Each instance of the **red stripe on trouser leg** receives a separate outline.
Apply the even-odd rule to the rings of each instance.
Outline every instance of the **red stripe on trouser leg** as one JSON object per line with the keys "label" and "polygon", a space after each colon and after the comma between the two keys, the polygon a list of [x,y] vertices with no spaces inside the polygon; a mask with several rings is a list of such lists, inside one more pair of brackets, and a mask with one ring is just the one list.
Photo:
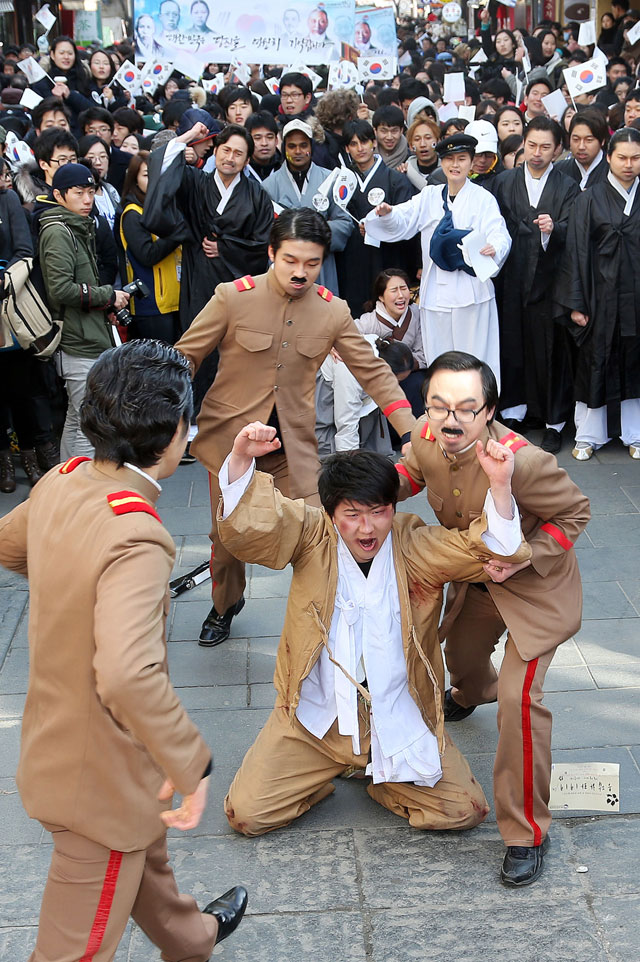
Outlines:
{"label": "red stripe on trouser leg", "polygon": [[78,962],[92,962],[102,943],[115,893],[117,881],[122,860],[122,852],[111,851],[106,871],[101,894],[85,952]]}
{"label": "red stripe on trouser leg", "polygon": [[[214,578],[213,566],[215,555],[215,547],[213,541],[211,544],[210,559],[209,563],[211,580],[212,582],[212,593],[217,584]],[[213,503],[212,480],[212,476],[209,472],[209,486],[210,500],[212,507],[212,515],[213,513]]]}
{"label": "red stripe on trouser leg", "polygon": [[533,804],[533,749],[531,725],[531,704],[530,691],[538,664],[537,658],[528,663],[523,686],[521,705],[522,721],[523,755],[523,782],[524,814],[533,831],[533,843],[535,847],[542,843],[542,831],[534,819]]}

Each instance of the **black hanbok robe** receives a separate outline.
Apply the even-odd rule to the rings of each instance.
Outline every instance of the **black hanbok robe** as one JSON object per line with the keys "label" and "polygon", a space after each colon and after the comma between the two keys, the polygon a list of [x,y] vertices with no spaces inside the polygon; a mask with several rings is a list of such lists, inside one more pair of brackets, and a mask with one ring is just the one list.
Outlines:
{"label": "black hanbok robe", "polygon": [[579,345],[574,398],[592,408],[607,406],[609,436],[620,436],[620,401],[640,398],[640,217],[640,186],[637,191],[630,215],[624,216],[624,199],[606,180],[583,192],[574,205],[569,222],[563,265],[557,276],[556,301],[568,311],[576,310],[588,316],[586,328],[571,324],[572,332]]}
{"label": "black hanbok robe", "polygon": [[[580,186],[582,178],[581,171],[572,155],[555,164],[555,169],[568,176]],[[588,177],[585,189],[592,187],[596,184],[606,180],[610,168],[606,157],[606,153],[603,152],[603,156],[600,162],[591,172]]]}
{"label": "black hanbok robe", "polygon": [[[524,167],[503,172],[496,178],[494,194],[513,240],[509,256],[495,283],[500,326],[501,379],[501,409],[527,403],[527,415],[549,424],[562,423],[571,415],[573,400],[573,344],[567,328],[554,308],[553,281],[565,244],[569,214],[580,192],[575,182],[553,168],[545,184],[537,207],[531,207],[525,181]],[[546,250],[542,247],[540,230],[533,221],[542,213],[550,215],[555,224]]]}
{"label": "black hanbok robe", "polygon": [[[161,237],[170,237],[177,231],[184,231],[180,301],[181,326],[185,330],[213,295],[218,284],[231,281],[247,274],[262,274],[268,267],[267,247],[274,216],[272,202],[254,178],[242,175],[222,213],[216,213],[221,197],[213,173],[207,173],[185,164],[183,152],[177,155],[164,173],[160,174],[166,147],[152,152],[149,158],[149,185],[144,207],[143,226]],[[209,258],[202,249],[202,239],[214,236],[218,240],[219,257]]]}
{"label": "black hanbok robe", "polygon": [[[419,237],[396,243],[383,243],[378,247],[366,245],[358,225],[354,222],[351,234],[343,251],[335,253],[340,295],[348,304],[352,315],[356,318],[366,311],[365,304],[372,299],[374,280],[383,268],[399,268],[407,272],[412,279],[421,263],[420,256]],[[363,175],[354,167],[359,186],[348,205],[347,210],[360,221],[366,217],[375,206],[367,200],[368,193],[376,186],[385,191],[385,202],[393,206],[407,201],[418,192],[405,175],[386,167],[382,161],[377,159],[375,171]]]}

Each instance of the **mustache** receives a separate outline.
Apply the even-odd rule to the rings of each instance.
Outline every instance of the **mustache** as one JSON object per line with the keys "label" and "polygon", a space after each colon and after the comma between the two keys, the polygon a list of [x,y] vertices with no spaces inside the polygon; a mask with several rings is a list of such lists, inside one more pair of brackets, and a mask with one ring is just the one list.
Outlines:
{"label": "mustache", "polygon": [[307,279],[306,277],[302,277],[302,278],[294,276],[295,277],[291,277],[291,282],[301,284],[306,283]]}
{"label": "mustache", "polygon": [[441,429],[443,434],[447,433],[445,434],[456,436],[462,435],[463,431],[459,428],[454,428],[444,427]]}

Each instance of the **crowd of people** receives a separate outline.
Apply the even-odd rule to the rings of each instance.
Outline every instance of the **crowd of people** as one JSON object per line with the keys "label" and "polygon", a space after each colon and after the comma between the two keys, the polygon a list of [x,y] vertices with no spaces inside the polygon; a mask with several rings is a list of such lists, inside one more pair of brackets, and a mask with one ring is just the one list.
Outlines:
{"label": "crowd of people", "polygon": [[[171,547],[156,533],[158,482],[182,464],[200,460],[210,478],[212,606],[200,630],[201,647],[223,644],[244,605],[245,562],[295,568],[275,674],[276,707],[236,775],[223,804],[236,831],[254,836],[289,823],[329,794],[336,774],[368,776],[371,797],[419,829],[471,828],[487,816],[487,800],[444,726],[497,699],[499,738],[493,785],[497,821],[506,849],[500,877],[507,886],[531,885],[540,875],[548,842],[552,715],[542,704],[542,684],[555,652],[581,625],[581,584],[573,545],[589,519],[589,503],[554,459],[571,427],[573,458],[582,462],[615,437],[640,461],[640,202],[640,44],[628,38],[640,14],[614,0],[594,46],[579,46],[579,24],[539,23],[531,33],[496,26],[488,6],[478,13],[475,35],[465,39],[429,21],[399,23],[398,75],[346,90],[314,85],[306,72],[277,65],[254,66],[242,84],[230,64],[204,64],[203,77],[226,76],[217,95],[175,71],[153,95],[134,96],[113,81],[118,66],[134,54],[130,42],[82,52],[68,36],[53,39],[44,78],[31,84],[18,64],[36,53],[29,45],[4,52],[0,121],[0,233],[2,272],[31,257],[62,335],[52,362],[44,362],[5,331],[0,354],[0,492],[16,491],[14,446],[35,492],[0,524],[0,563],[25,572],[29,525],[72,525],[82,550],[95,544],[92,511],[103,527],[105,568],[84,559],[81,583],[69,589],[68,605],[99,598],[73,644],[92,631],[97,652],[91,696],[116,720],[118,737],[129,728],[170,780],[157,797],[166,800],[175,786],[186,799],[163,823],[192,828],[202,812],[212,762],[166,686],[162,592],[171,566]],[[69,858],[69,837],[55,834],[69,789],[34,762],[41,740],[34,693],[25,714],[21,788],[28,812],[54,829],[55,860]],[[247,902],[240,886],[207,907],[204,927],[191,901],[179,932],[190,929],[197,960],[238,924]],[[85,652],[55,666],[32,638],[33,692],[51,703],[59,740],[72,722],[42,678],[76,677]],[[132,603],[127,617],[145,643],[115,665],[99,624],[120,592]],[[134,830],[114,834],[107,816],[96,835],[81,821],[70,828],[82,862],[87,837],[101,847],[94,860],[109,872],[114,848],[134,852]],[[607,58],[606,85],[572,97],[563,72],[595,54]],[[141,898],[146,875],[121,903],[121,922],[131,910],[163,948],[175,938]],[[72,561],[28,567],[36,581],[63,598]],[[132,876],[159,873],[166,847],[160,819]],[[440,525],[434,529],[394,507],[424,489]],[[39,939],[51,945],[52,912],[69,894],[50,877]],[[160,705],[178,719],[166,752],[149,732]],[[155,615],[141,627],[133,601],[151,569],[156,579],[145,598]],[[464,100],[444,102],[446,77],[463,74]],[[178,893],[168,872],[161,903],[173,914]],[[504,660],[497,672],[490,657],[507,630]],[[28,86],[41,98],[30,110],[20,104]],[[143,764],[141,799],[154,781]],[[526,437],[533,428],[543,430],[539,448]],[[439,626],[443,585],[449,581],[445,610]],[[451,682],[445,690],[442,639]]]}

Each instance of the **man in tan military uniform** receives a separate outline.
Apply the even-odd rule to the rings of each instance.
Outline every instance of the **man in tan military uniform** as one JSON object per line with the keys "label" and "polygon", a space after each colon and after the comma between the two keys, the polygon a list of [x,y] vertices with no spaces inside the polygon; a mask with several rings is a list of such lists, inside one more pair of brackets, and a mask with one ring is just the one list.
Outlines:
{"label": "man in tan military uniform", "polygon": [[[169,608],[168,582],[176,550],[154,507],[160,491],[158,480],[172,473],[184,451],[191,408],[189,369],[180,354],[158,342],[141,341],[105,352],[90,371],[81,425],[95,447],[97,461],[77,457],[47,473],[24,503],[0,520],[0,565],[28,576],[30,589],[29,684],[24,713],[17,783],[26,812],[52,833],[54,848],[42,904],[37,943],[30,962],[58,959],[112,960],[130,914],[170,962],[207,962],[215,943],[234,930],[246,906],[246,892],[238,886],[200,912],[194,898],[180,894],[167,859],[166,826],[188,829],[197,825],[205,804],[212,754],[179,701],[168,677],[164,621]],[[181,808],[170,811],[173,791],[183,795]],[[138,403],[138,423],[130,416]]]}
{"label": "man in tan military uniform", "polygon": [[525,561],[532,553],[521,537],[519,520],[509,484],[514,457],[493,441],[477,455],[491,480],[486,510],[465,533],[426,525],[414,515],[394,512],[399,483],[393,465],[381,455],[367,451],[337,453],[324,462],[319,484],[324,510],[285,498],[275,488],[271,477],[253,470],[253,459],[278,444],[273,428],[257,423],[244,426],[219,474],[224,496],[219,509],[220,533],[230,551],[247,561],[279,569],[291,562],[293,575],[275,669],[276,707],[245,758],[224,802],[230,824],[242,834],[257,835],[287,824],[333,791],[332,779],[351,766],[365,768],[373,780],[366,790],[374,800],[422,830],[469,829],[482,822],[489,809],[464,757],[445,733],[441,704],[444,672],[437,630],[444,581],[450,577],[474,581],[486,577],[482,565],[501,553],[501,563]]}
{"label": "man in tan military uniform", "polygon": [[275,222],[269,251],[274,267],[266,274],[219,285],[213,297],[175,347],[190,359],[194,371],[217,346],[220,356],[216,378],[204,400],[198,420],[198,434],[190,448],[209,472],[212,512],[212,555],[213,607],[204,624],[199,643],[210,647],[228,638],[231,618],[243,607],[244,566],[225,549],[217,535],[216,512],[220,492],[216,475],[240,428],[254,419],[277,426],[284,450],[261,461],[258,468],[273,475],[281,492],[316,504],[318,460],[315,430],[315,396],[316,374],[329,351],[334,347],[368,394],[375,400],[401,436],[408,441],[414,422],[409,403],[392,372],[357,329],[345,302],[333,296],[328,289],[314,285],[332,238],[324,217],[306,208],[284,212]]}
{"label": "man in tan military uniform", "polygon": [[[589,502],[553,457],[493,420],[497,399],[496,380],[486,364],[462,352],[450,352],[433,361],[425,381],[427,414],[416,423],[409,453],[398,465],[401,481],[401,498],[416,494],[426,486],[428,500],[442,526],[465,530],[481,511],[487,488],[486,477],[476,464],[475,440],[497,439],[515,453],[512,491],[521,513],[522,530],[533,551],[531,561],[519,566],[489,565],[484,568],[492,579],[488,584],[450,585],[440,636],[446,638],[445,655],[453,686],[445,694],[445,718],[454,722],[470,714],[477,705],[498,700],[499,739],[494,771],[494,796],[498,826],[507,848],[501,876],[505,884],[530,884],[541,872],[545,840],[552,816],[548,808],[551,755],[551,713],[542,704],[544,677],[558,645],[573,635],[580,627],[582,604],[581,581],[573,545],[590,518]],[[498,675],[490,658],[506,626],[508,632],[505,655]]]}

